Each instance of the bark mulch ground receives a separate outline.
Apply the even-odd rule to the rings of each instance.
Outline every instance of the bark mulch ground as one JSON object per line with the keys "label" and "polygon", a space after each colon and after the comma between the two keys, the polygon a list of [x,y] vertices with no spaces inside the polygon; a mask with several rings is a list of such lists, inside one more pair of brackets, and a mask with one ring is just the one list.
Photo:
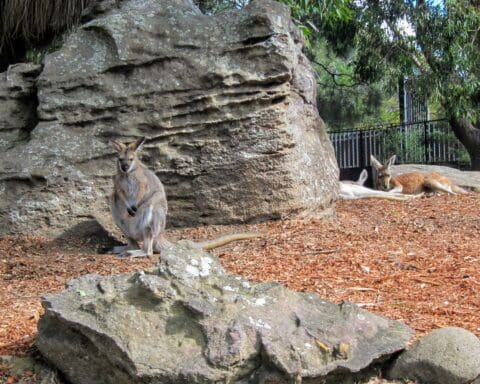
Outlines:
{"label": "bark mulch ground", "polygon": [[[247,226],[216,226],[168,231],[168,238],[210,239],[225,233],[252,231],[263,233],[263,238],[233,243],[215,251],[228,271],[255,281],[276,281],[298,291],[313,291],[334,302],[351,301],[372,312],[405,322],[416,331],[416,337],[441,326],[460,326],[480,336],[480,221],[480,197],[477,193],[461,196],[432,196],[405,202],[379,200],[338,201],[336,218],[326,220],[285,220]],[[68,281],[78,276],[89,273],[108,275],[143,269],[155,264],[156,258],[120,260],[113,256],[97,253],[90,242],[71,241],[67,243],[33,236],[11,236],[0,238],[0,354],[22,355],[28,351],[35,339],[37,322],[42,313],[40,298],[42,294],[61,290]]]}

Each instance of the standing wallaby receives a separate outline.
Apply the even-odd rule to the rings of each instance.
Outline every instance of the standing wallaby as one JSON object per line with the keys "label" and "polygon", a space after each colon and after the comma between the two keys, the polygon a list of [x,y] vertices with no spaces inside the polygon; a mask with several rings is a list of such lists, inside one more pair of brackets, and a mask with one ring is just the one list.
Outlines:
{"label": "standing wallaby", "polygon": [[[114,247],[113,252],[125,256],[140,257],[153,255],[154,250],[159,251],[166,224],[167,202],[163,186],[157,176],[144,165],[137,156],[137,152],[142,146],[145,141],[143,137],[130,144],[124,144],[112,140],[112,144],[118,153],[118,171],[114,178],[114,189],[111,199],[111,209],[114,220],[128,240],[128,246]],[[137,242],[144,242],[140,250]]]}
{"label": "standing wallaby", "polygon": [[[145,138],[141,138],[134,142],[127,145],[113,140],[112,144],[118,153],[118,171],[114,178],[114,190],[111,196],[111,209],[114,220],[128,240],[128,245],[114,247],[112,252],[124,257],[137,257],[152,256],[154,252],[160,253],[162,244],[168,244],[163,234],[166,226],[167,202],[163,186],[158,177],[143,164],[137,156],[137,152],[145,142]],[[207,251],[227,244],[234,241],[258,238],[260,234],[244,233],[239,233],[223,236],[213,240],[193,244]],[[143,242],[141,250],[138,242]]]}
{"label": "standing wallaby", "polygon": [[371,154],[371,163],[377,172],[376,188],[380,190],[396,192],[407,194],[416,194],[424,192],[443,192],[451,194],[464,193],[469,193],[455,184],[447,178],[435,172],[425,175],[418,172],[414,172],[406,173],[393,177],[391,173],[391,166],[395,163],[396,155],[391,156],[383,165]]}

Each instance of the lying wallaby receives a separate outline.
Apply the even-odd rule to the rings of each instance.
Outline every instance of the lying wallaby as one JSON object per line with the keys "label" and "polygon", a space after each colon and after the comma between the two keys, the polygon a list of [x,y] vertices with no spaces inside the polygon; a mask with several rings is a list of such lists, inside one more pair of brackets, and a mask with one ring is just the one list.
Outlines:
{"label": "lying wallaby", "polygon": [[342,180],[341,183],[349,184],[353,184],[363,186],[368,178],[368,171],[365,169],[363,169],[358,178],[356,181],[348,180]]}
{"label": "lying wallaby", "polygon": [[398,200],[405,200],[416,197],[418,196],[413,195],[408,195],[394,192],[386,191],[380,191],[371,189],[364,186],[364,184],[368,178],[368,173],[366,169],[363,169],[357,181],[350,181],[348,180],[340,181],[340,186],[339,190],[340,198],[348,200],[352,199],[373,198],[381,199]]}
{"label": "lying wallaby", "polygon": [[411,172],[392,177],[391,172],[391,167],[395,161],[396,155],[391,156],[383,165],[371,154],[371,164],[377,171],[377,177],[376,188],[380,190],[409,194],[416,194],[424,192],[443,192],[451,194],[464,193],[469,193],[455,184],[447,178],[435,172],[425,175],[418,172]]}
{"label": "lying wallaby", "polygon": [[[153,255],[153,250],[159,251],[163,233],[166,225],[167,201],[163,186],[158,177],[143,164],[137,156],[137,152],[145,141],[143,137],[130,144],[120,143],[112,140],[112,144],[118,153],[118,171],[114,179],[114,189],[111,199],[111,209],[113,217],[117,225],[126,237],[129,245],[114,248],[113,252],[126,256],[140,257]],[[143,241],[142,250],[138,245],[138,241]]]}
{"label": "lying wallaby", "polygon": [[[137,152],[145,142],[145,138],[141,138],[134,142],[127,145],[113,140],[112,144],[118,153],[118,171],[114,179],[114,189],[111,199],[111,209],[113,217],[117,225],[126,237],[129,245],[114,247],[112,251],[122,256],[141,257],[153,255],[154,251],[160,253],[162,245],[167,243],[163,235],[166,223],[167,207],[167,201],[163,186],[158,177],[143,164],[137,156]],[[255,238],[261,235],[248,233],[240,233],[238,234],[226,235],[214,240],[197,243],[198,247],[208,250],[219,247],[234,241]],[[144,242],[139,250],[139,242]]]}

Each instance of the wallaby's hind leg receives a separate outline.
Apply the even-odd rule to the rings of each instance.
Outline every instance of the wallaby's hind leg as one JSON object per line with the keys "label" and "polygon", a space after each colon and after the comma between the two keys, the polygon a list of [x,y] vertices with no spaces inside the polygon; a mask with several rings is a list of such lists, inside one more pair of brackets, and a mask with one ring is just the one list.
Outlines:
{"label": "wallaby's hind leg", "polygon": [[142,249],[128,250],[121,256],[126,257],[148,257],[153,256],[154,240],[158,238],[164,225],[158,225],[165,222],[164,220],[160,220],[158,213],[154,211],[152,206],[150,206],[140,215],[139,220],[140,227],[144,228],[143,231],[143,242]]}
{"label": "wallaby's hind leg", "polygon": [[142,249],[138,249],[136,250],[131,250],[127,251],[120,255],[119,256],[119,257],[124,258],[132,257],[133,258],[147,257],[151,255],[146,254],[144,250]]}
{"label": "wallaby's hind leg", "polygon": [[149,233],[145,236],[143,244],[143,251],[145,252],[147,256],[153,256],[153,237],[151,233]]}
{"label": "wallaby's hind leg", "polygon": [[153,250],[158,253],[161,253],[162,246],[169,244],[164,234],[165,229],[166,225],[166,209],[162,208],[156,209],[152,217],[151,226],[152,226]]}
{"label": "wallaby's hind leg", "polygon": [[153,256],[153,238],[150,232],[146,234],[145,235],[143,243],[143,244],[141,249],[128,250],[121,254],[120,257],[132,257],[136,258],[143,257],[148,257]]}
{"label": "wallaby's hind leg", "polygon": [[161,233],[157,238],[155,238],[153,242],[153,246],[154,252],[159,253],[161,253],[162,248],[168,245],[169,243],[164,234],[165,233]]}
{"label": "wallaby's hind leg", "polygon": [[119,246],[114,246],[110,251],[110,253],[117,254],[122,254],[130,250],[138,249],[139,247],[138,243],[133,239],[128,239],[128,243],[127,245]]}
{"label": "wallaby's hind leg", "polygon": [[153,256],[153,238],[149,235],[144,237],[143,245],[141,249],[128,250],[120,255],[120,257],[134,257],[132,258],[148,257]]}
{"label": "wallaby's hind leg", "polygon": [[443,192],[454,195],[457,194],[453,191],[451,186],[442,184],[442,183],[437,180],[429,178],[426,178],[424,183],[425,187],[426,187],[435,192]]}

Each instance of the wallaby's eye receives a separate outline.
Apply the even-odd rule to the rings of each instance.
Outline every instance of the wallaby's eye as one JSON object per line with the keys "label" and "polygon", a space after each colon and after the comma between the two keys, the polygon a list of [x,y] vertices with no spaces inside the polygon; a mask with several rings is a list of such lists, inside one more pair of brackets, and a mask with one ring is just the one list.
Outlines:
{"label": "wallaby's eye", "polygon": [[129,161],[133,161],[133,159],[135,158],[131,157],[130,156]]}

